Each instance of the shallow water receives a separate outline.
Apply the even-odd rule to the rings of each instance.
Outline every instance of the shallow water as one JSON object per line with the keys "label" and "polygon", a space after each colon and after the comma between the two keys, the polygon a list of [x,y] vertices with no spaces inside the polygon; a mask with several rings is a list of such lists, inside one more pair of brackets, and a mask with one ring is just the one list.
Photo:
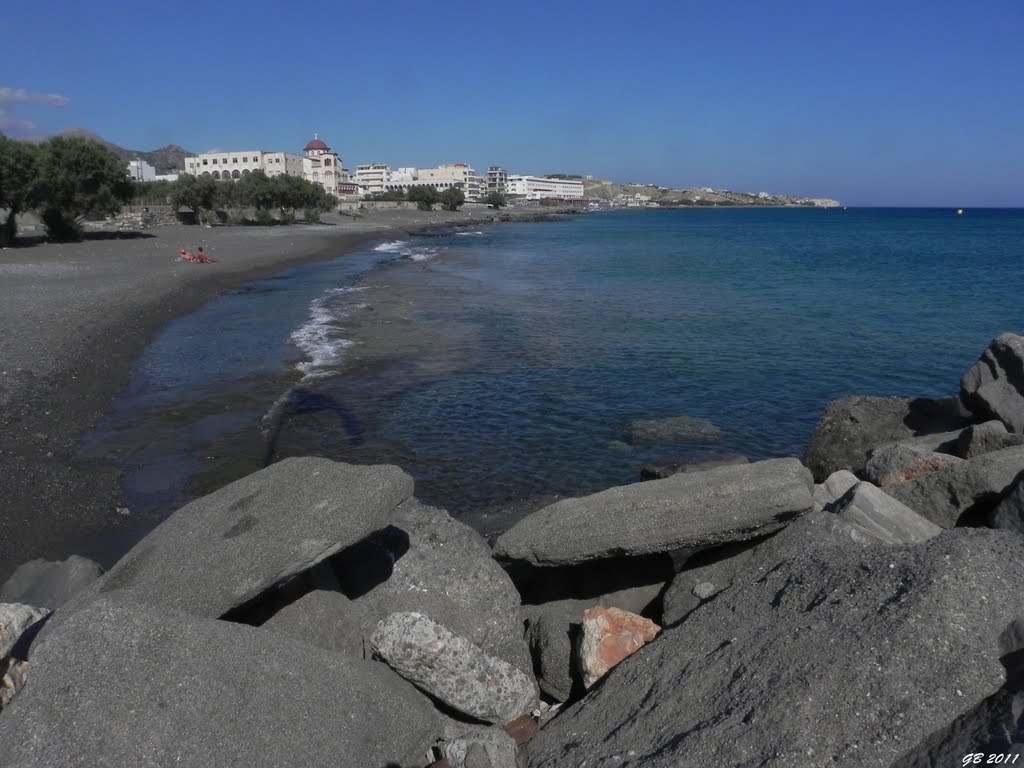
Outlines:
{"label": "shallow water", "polygon": [[[654,210],[598,214],[563,222],[496,226],[373,245],[361,253],[296,269],[213,301],[193,315],[174,322],[153,342],[135,366],[131,387],[83,447],[88,456],[126,468],[125,494],[133,513],[158,517],[184,501],[285,455],[320,454],[348,462],[397,462],[416,477],[418,495],[462,514],[547,494],[576,495],[635,480],[643,462],[677,452],[709,449],[741,453],[753,459],[801,454],[826,403],[847,394],[951,396],[961,376],[993,337],[1004,331],[1024,332],[1020,303],[1024,282],[1024,211],[881,210]],[[622,438],[630,420],[685,416],[711,419],[724,433],[719,443],[630,446]]]}

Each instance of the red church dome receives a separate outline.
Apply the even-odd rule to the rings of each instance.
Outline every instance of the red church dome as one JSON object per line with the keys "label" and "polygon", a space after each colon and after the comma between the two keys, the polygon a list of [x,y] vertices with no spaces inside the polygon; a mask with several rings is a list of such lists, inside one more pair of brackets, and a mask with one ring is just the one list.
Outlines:
{"label": "red church dome", "polygon": [[308,142],[304,148],[304,151],[319,150],[329,150],[328,145],[318,138],[314,137],[315,138]]}

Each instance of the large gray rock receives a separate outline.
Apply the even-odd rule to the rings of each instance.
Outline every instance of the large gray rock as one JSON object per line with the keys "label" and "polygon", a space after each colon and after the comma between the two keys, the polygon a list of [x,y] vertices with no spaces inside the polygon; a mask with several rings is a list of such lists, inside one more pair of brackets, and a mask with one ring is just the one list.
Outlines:
{"label": "large gray rock", "polygon": [[843,495],[854,485],[859,481],[855,475],[847,470],[838,470],[826,478],[821,484],[815,485],[813,497],[816,503],[822,507],[827,507]]}
{"label": "large gray rock", "polygon": [[911,544],[926,541],[944,530],[867,481],[858,483],[831,506],[830,511],[846,522],[857,527],[873,538],[884,544]]}
{"label": "large gray rock", "polygon": [[731,587],[738,573],[749,571],[767,572],[780,563],[810,549],[830,545],[854,550],[881,544],[878,540],[859,527],[829,512],[815,511],[799,518],[777,533],[760,541],[735,543],[701,553],[689,561],[686,568],[678,574],[663,594],[662,625],[667,626],[676,624],[702,605]]}
{"label": "large gray rock", "polygon": [[106,594],[175,608],[200,616],[217,617],[250,601],[275,584],[305,569],[388,524],[397,505],[412,494],[413,479],[395,465],[355,466],[318,458],[290,458],[243,478],[178,510],[134,547],[96,584],[72,603]]}
{"label": "large gray rock", "polygon": [[17,603],[0,603],[0,711],[6,708],[17,694],[25,687],[28,677],[28,650],[39,623],[50,614],[50,610]]}
{"label": "large gray rock", "polygon": [[392,525],[407,535],[407,551],[393,553],[395,558],[389,578],[354,600],[354,604],[363,614],[366,640],[375,630],[378,622],[397,612],[421,612],[478,646],[486,653],[501,658],[532,677],[532,662],[522,631],[519,594],[510,577],[493,558],[489,545],[478,533],[450,516],[446,511],[409,499],[396,510]]}
{"label": "large gray rock", "polygon": [[360,660],[368,658],[369,654],[364,645],[367,621],[360,608],[340,592],[324,590],[313,590],[281,609],[260,626],[264,629],[285,634],[310,644]]}
{"label": "large gray rock", "polygon": [[1004,448],[1024,445],[1024,435],[1009,433],[1002,422],[995,420],[976,425],[971,425],[960,432],[950,452],[965,459],[969,459],[982,454],[1000,450]]}
{"label": "large gray rock", "polygon": [[815,481],[820,483],[833,472],[843,469],[859,474],[862,470],[869,450],[890,443],[898,442],[916,436],[962,429],[970,422],[955,399],[940,400],[853,396],[830,403],[818,423],[805,452],[804,462],[813,474]]}
{"label": "large gray rock", "polygon": [[780,529],[787,521],[813,509],[811,474],[796,459],[786,458],[728,467],[613,488],[587,497],[562,500],[525,518],[496,541],[495,554],[502,558],[546,565],[567,565],[605,558],[664,552],[685,548],[708,548],[726,542],[753,538]]}
{"label": "large gray rock", "polygon": [[532,678],[510,664],[486,653],[474,644],[419,613],[396,613],[383,620],[371,638],[372,652],[404,678],[459,712],[483,721],[502,724],[532,711],[538,704],[536,684]]}
{"label": "large gray rock", "polygon": [[920,545],[866,550],[818,547],[783,562],[766,572],[746,568],[732,588],[612,671],[599,688],[544,727],[524,750],[528,767],[627,764],[650,766],[707,765],[785,765],[789,768],[819,768],[824,765],[891,766],[896,757],[1000,689],[1005,680],[998,639],[1009,622],[1024,611],[1024,538],[991,531],[964,529],[945,533]]}
{"label": "large gray rock", "polygon": [[1024,336],[1005,332],[992,341],[977,363],[966,372],[961,380],[960,399],[967,408],[982,420],[999,419],[1011,433],[1024,433]]}
{"label": "large gray rock", "polygon": [[441,730],[431,706],[416,690],[381,663],[357,661],[261,629],[189,615],[166,608],[99,599],[80,609],[51,633],[44,645],[33,649],[31,682],[0,721],[3,763],[20,766],[204,766],[367,765],[419,765]]}
{"label": "large gray rock", "polygon": [[988,521],[991,527],[998,529],[1014,531],[1024,535],[1024,476],[1017,479],[992,511]]}
{"label": "large gray rock", "polygon": [[864,479],[879,487],[884,487],[895,483],[904,482],[939,470],[948,468],[963,461],[958,457],[900,443],[870,450],[862,475]]}
{"label": "large gray rock", "polygon": [[517,768],[516,761],[517,748],[515,740],[501,729],[495,726],[487,727],[478,726],[467,729],[467,732],[458,738],[445,741],[438,747],[442,757],[447,760],[451,768]]}
{"label": "large gray rock", "polygon": [[73,554],[64,561],[52,562],[39,559],[30,561],[18,567],[0,589],[0,602],[24,603],[56,610],[76,594],[92,584],[103,574],[103,569],[97,562]]}
{"label": "large gray rock", "polygon": [[1013,482],[1024,470],[1024,447],[1013,447],[980,455],[948,468],[905,482],[886,486],[886,493],[943,528],[953,528],[963,517],[965,522],[983,522]]}
{"label": "large gray rock", "polygon": [[634,444],[708,443],[720,441],[724,435],[721,429],[709,420],[695,417],[681,416],[657,419],[637,420],[630,423],[623,434],[627,443]]}

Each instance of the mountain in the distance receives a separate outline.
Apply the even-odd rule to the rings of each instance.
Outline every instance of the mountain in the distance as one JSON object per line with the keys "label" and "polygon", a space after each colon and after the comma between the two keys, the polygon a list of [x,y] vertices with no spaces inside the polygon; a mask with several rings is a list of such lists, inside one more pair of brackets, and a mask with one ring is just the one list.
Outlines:
{"label": "mountain in the distance", "polygon": [[[158,174],[171,173],[184,170],[184,159],[195,154],[179,146],[171,144],[152,151],[143,151],[126,149],[104,139],[90,130],[80,127],[75,127],[59,132],[58,136],[82,138],[98,142],[126,161],[141,159],[153,166]],[[46,139],[36,139],[35,143],[41,142]]]}

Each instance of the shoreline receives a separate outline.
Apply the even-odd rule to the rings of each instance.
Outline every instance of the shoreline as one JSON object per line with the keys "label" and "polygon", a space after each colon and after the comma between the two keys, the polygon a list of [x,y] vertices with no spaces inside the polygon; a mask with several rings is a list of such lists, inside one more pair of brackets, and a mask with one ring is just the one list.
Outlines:
{"label": "shoreline", "polygon": [[[268,228],[171,226],[77,243],[22,246],[0,250],[0,301],[4,333],[0,340],[0,489],[5,536],[0,537],[0,582],[19,565],[34,558],[61,559],[77,552],[84,541],[125,529],[128,520],[117,511],[121,503],[120,471],[76,456],[83,436],[107,413],[113,398],[127,386],[133,361],[170,320],[186,315],[222,293],[297,266],[344,256],[372,239],[408,237],[440,226],[487,224],[534,219],[555,212],[532,208],[509,211],[424,212],[409,210],[375,210],[357,219],[335,215],[326,224]],[[217,264],[199,265],[175,261],[178,248],[202,245]]]}

